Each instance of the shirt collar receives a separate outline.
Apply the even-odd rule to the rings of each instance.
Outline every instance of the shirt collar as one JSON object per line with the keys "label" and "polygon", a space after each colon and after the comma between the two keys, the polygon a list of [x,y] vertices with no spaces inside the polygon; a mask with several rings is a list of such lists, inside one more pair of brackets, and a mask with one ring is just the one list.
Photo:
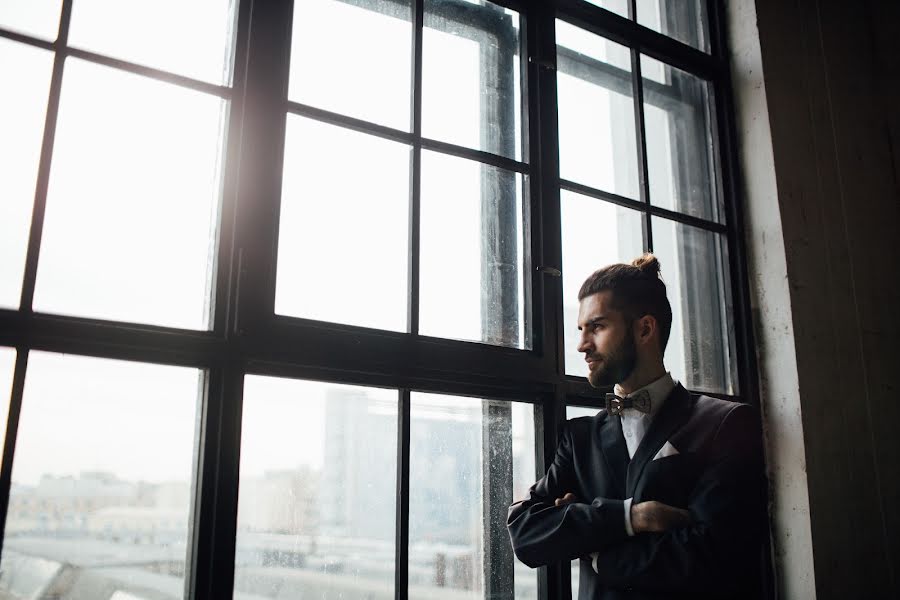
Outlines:
{"label": "shirt collar", "polygon": [[[614,389],[617,396],[626,397],[633,395],[642,390],[646,390],[650,396],[651,403],[650,416],[655,415],[659,410],[666,399],[671,393],[677,384],[669,372],[647,385],[629,394],[625,395],[621,387],[617,384]],[[634,409],[626,409],[630,413]]]}

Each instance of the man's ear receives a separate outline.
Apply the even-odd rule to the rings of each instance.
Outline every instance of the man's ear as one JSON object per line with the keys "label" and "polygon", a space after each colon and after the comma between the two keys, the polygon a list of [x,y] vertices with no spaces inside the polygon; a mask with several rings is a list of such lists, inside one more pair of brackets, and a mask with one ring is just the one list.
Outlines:
{"label": "man's ear", "polygon": [[634,333],[637,344],[646,343],[652,339],[653,339],[657,332],[658,326],[656,318],[651,315],[645,315],[635,320],[634,325]]}

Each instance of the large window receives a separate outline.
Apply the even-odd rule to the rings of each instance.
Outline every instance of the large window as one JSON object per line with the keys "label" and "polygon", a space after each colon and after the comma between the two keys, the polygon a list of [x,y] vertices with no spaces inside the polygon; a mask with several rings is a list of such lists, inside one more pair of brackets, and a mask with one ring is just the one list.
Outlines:
{"label": "large window", "polygon": [[545,469],[564,419],[597,411],[602,393],[586,384],[575,343],[578,286],[596,268],[653,250],[660,258],[675,317],[666,363],[686,386],[740,401],[755,402],[739,213],[734,195],[727,81],[716,3],[656,0],[364,0],[182,1],[16,0],[0,3],[0,393],[0,597],[104,600],[336,598],[556,600],[578,587],[566,564],[532,571],[514,559],[505,527],[507,509]]}

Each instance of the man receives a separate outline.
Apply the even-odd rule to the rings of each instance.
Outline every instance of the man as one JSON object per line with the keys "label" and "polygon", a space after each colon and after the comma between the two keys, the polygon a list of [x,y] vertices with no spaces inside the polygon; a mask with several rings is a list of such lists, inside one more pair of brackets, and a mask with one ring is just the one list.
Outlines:
{"label": "man", "polygon": [[664,369],[663,356],[671,328],[672,314],[656,258],[648,254],[628,264],[614,264],[599,270],[585,281],[579,293],[579,352],[585,353],[591,386],[600,388],[615,385],[615,394],[606,394],[606,408],[594,416],[570,420],[561,435],[556,455],[546,475],[531,488],[527,498],[510,506],[507,524],[514,551],[520,560],[531,567],[580,558],[579,599],[658,598],[757,598],[760,537],[765,530],[760,429],[757,412],[750,406],[689,393]]}

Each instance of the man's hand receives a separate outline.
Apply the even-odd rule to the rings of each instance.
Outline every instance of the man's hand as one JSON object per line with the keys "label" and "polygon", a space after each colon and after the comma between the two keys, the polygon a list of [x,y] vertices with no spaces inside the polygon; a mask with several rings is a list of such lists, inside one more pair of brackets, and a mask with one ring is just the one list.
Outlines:
{"label": "man's hand", "polygon": [[644,532],[663,532],[689,525],[691,521],[689,511],[655,501],[647,501],[632,505],[630,514],[633,531],[637,533]]}
{"label": "man's hand", "polygon": [[565,495],[555,500],[555,507],[561,507],[569,504],[578,502],[578,500],[574,494],[568,491]]}

